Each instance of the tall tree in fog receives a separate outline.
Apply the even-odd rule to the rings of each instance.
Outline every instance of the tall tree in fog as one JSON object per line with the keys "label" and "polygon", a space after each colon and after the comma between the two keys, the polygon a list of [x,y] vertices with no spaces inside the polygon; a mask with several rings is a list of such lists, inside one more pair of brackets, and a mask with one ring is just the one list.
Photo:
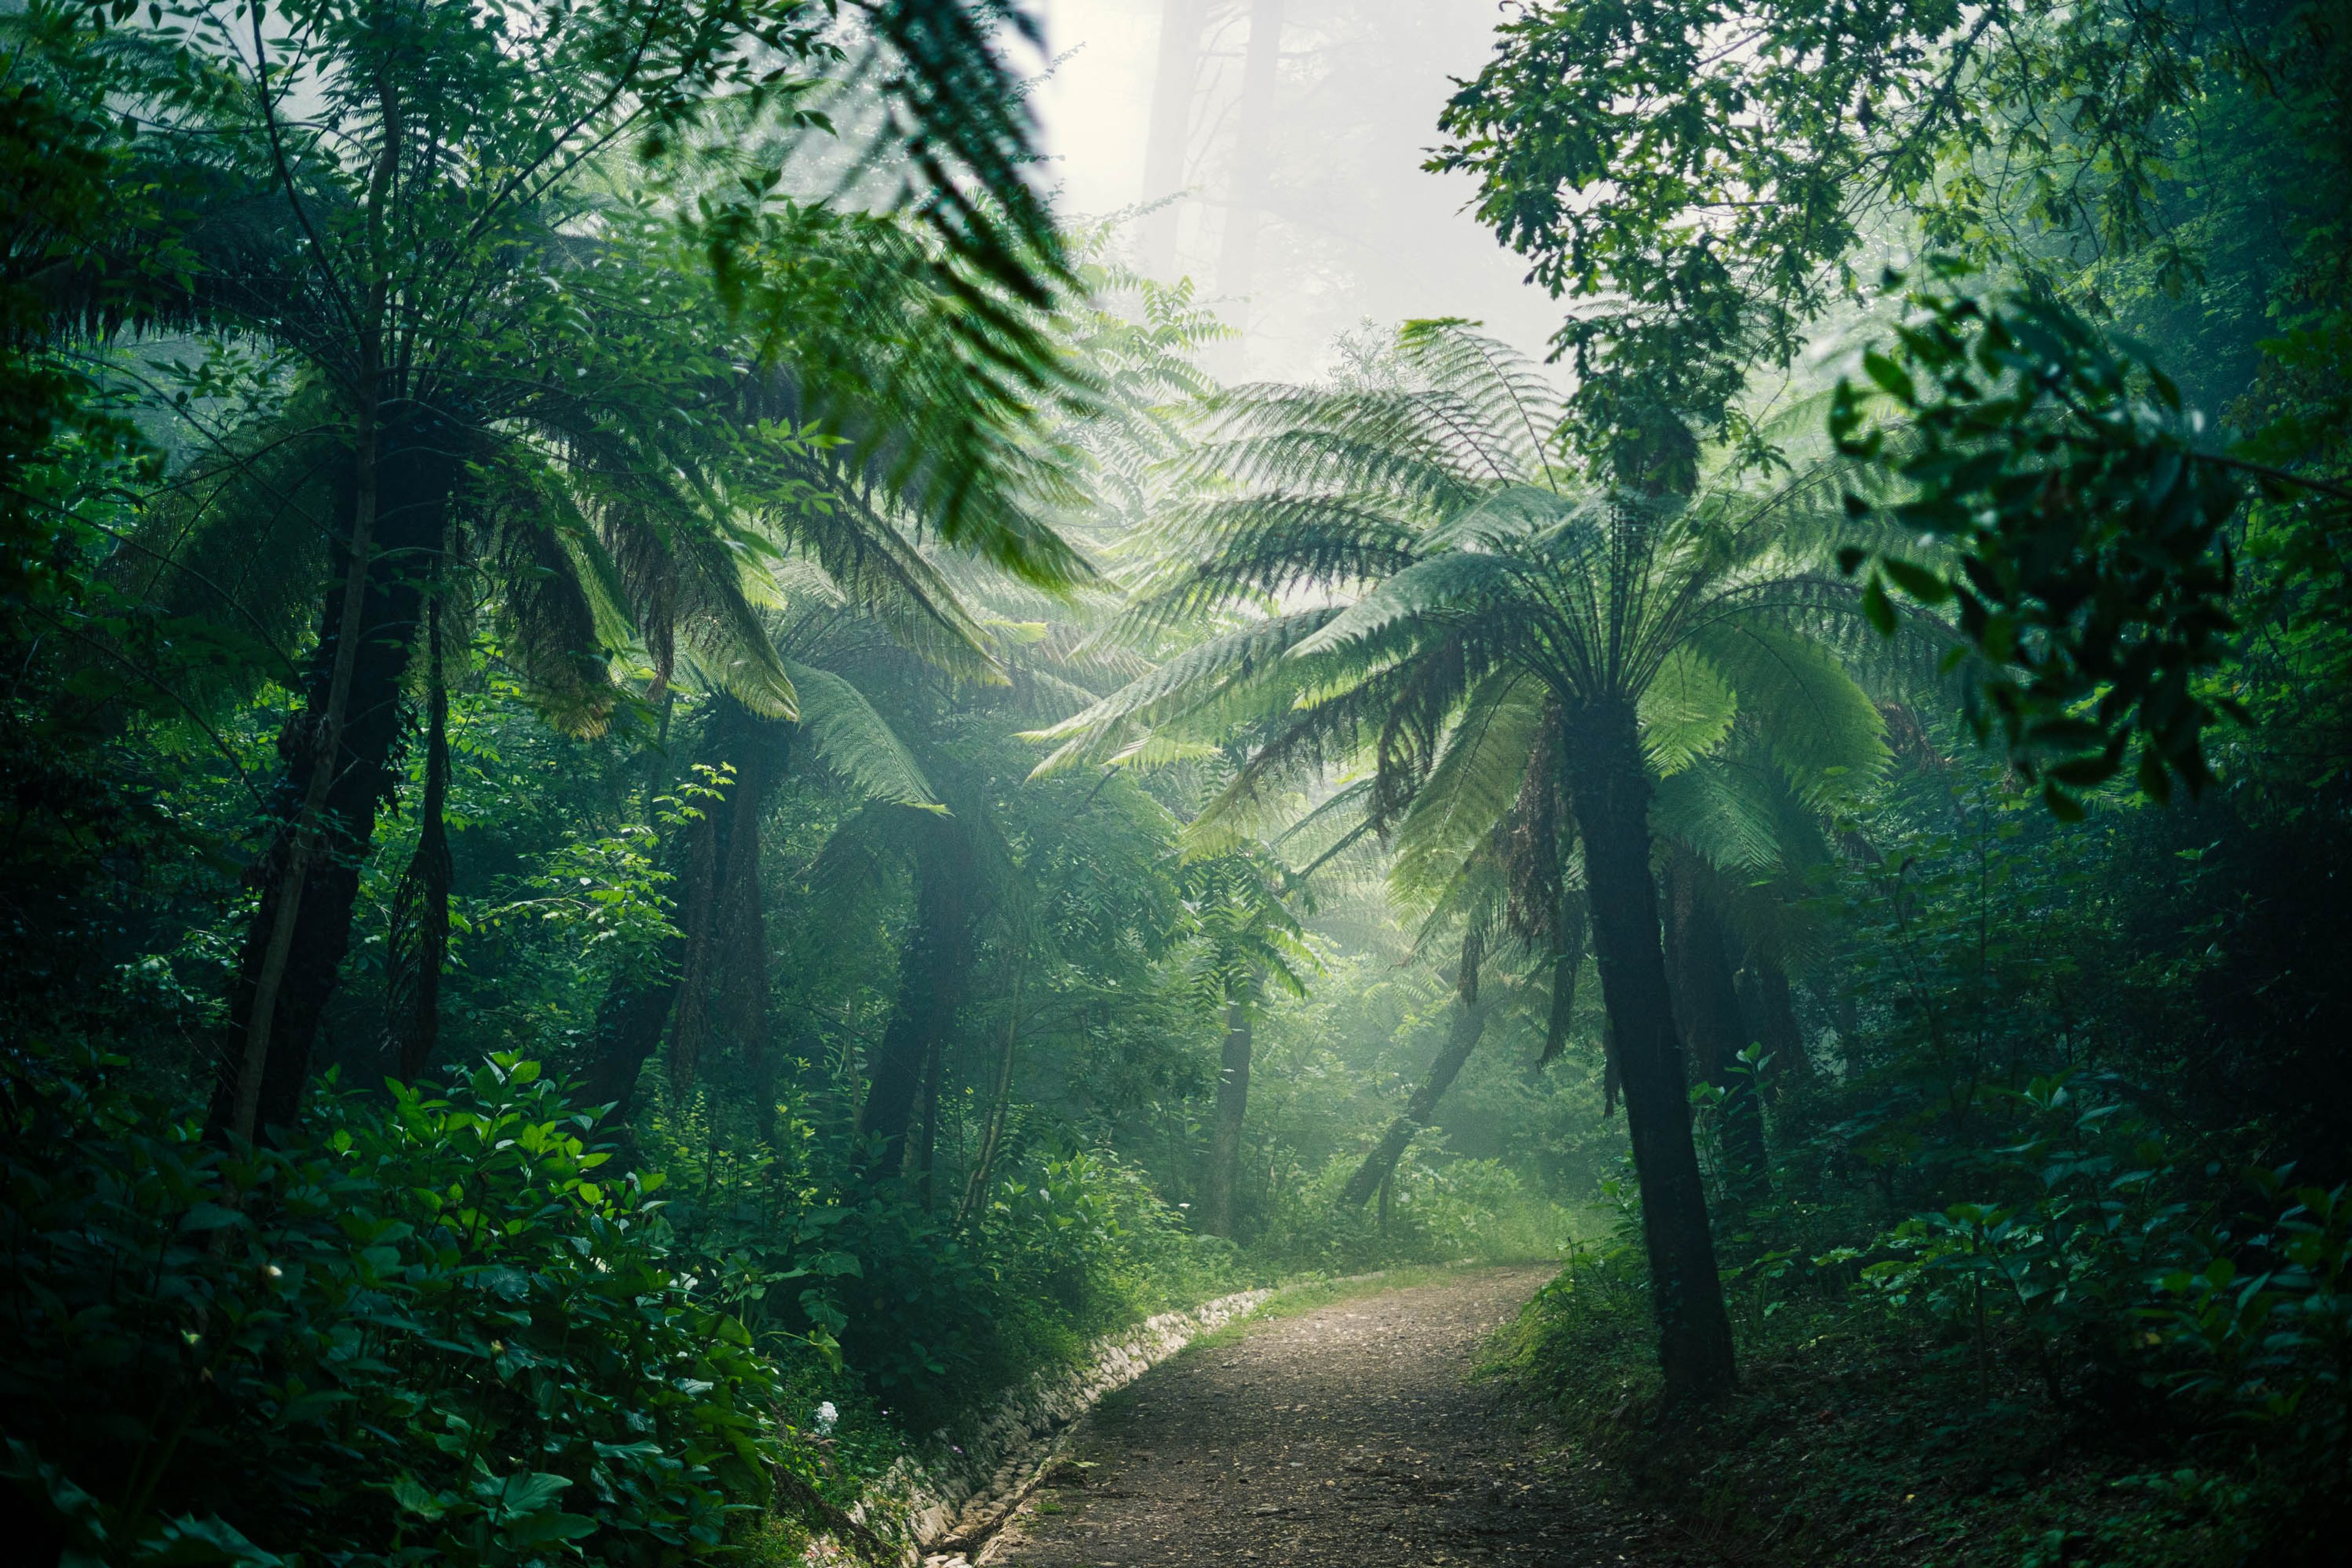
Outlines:
{"label": "tall tree in fog", "polygon": [[1188,521],[1136,615],[1142,624],[1195,616],[1232,616],[1240,624],[1049,731],[1062,744],[1040,771],[1115,761],[1192,743],[1247,742],[1251,757],[1203,819],[1241,820],[1299,774],[1359,758],[1370,762],[1375,820],[1402,817],[1445,769],[1516,784],[1543,726],[1558,731],[1546,752],[1580,847],[1595,956],[1625,1091],[1664,1371],[1673,1395],[1711,1397],[1733,1385],[1733,1349],[1694,1137],[1654,869],[1659,758],[1669,751],[1711,752],[1746,713],[1769,735],[1772,763],[1794,784],[1878,754],[1881,719],[1822,638],[1859,621],[1853,591],[1812,569],[1807,542],[1791,534],[1789,505],[1814,488],[1792,486],[1767,504],[1734,496],[1672,497],[1587,489],[1557,464],[1560,401],[1534,369],[1458,322],[1417,322],[1402,336],[1394,370],[1342,387],[1261,387],[1234,395],[1200,465],[1224,484]]}
{"label": "tall tree in fog", "polygon": [[[1259,246],[1273,165],[1273,147],[1285,0],[1253,0],[1233,163],[1216,279],[1219,292],[1244,302],[1256,283]],[[1249,315],[1246,302],[1234,304],[1245,329]],[[1244,342],[1237,342],[1233,351],[1237,363],[1243,354]]]}
{"label": "tall tree in fog", "polygon": [[1146,275],[1166,280],[1176,268],[1179,213],[1175,198],[1184,184],[1192,108],[1197,95],[1202,35],[1207,20],[1207,0],[1163,0],[1147,140],[1141,199],[1146,203],[1164,203],[1139,225],[1139,258]]}

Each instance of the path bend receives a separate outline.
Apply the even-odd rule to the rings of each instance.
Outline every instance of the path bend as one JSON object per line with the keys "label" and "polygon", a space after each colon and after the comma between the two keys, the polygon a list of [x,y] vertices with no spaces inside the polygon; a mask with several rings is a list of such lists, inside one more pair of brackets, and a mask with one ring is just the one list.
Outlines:
{"label": "path bend", "polygon": [[1253,1327],[1236,1341],[1196,1348],[1158,1368],[1087,1417],[1070,1437],[1069,1457],[976,1559],[997,1568],[1172,1568],[1226,1563],[1261,1568],[1381,1568],[1407,1564],[1510,1564],[1559,1568],[1700,1564],[1719,1562],[1661,1521],[1609,1505],[1580,1477],[1563,1471],[1558,1449],[1497,1384],[1470,1380],[1477,1348],[1551,1276],[1551,1268],[1520,1267],[1466,1271],[1440,1281],[1350,1300]]}

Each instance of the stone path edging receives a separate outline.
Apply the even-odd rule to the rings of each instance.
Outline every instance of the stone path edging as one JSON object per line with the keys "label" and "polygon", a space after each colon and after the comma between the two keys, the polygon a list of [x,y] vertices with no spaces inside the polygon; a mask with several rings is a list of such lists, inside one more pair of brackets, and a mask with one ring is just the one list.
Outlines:
{"label": "stone path edging", "polygon": [[[1253,1312],[1275,1293],[1267,1289],[1226,1295],[1189,1310],[1165,1312],[1097,1341],[1076,1366],[1040,1373],[957,1445],[946,1430],[934,1434],[927,1458],[903,1457],[877,1481],[866,1499],[849,1510],[852,1518],[908,1542],[902,1563],[952,1568],[1009,1517],[1055,1458],[1055,1439],[1105,1395],[1127,1385],[1200,1336]],[[820,1538],[805,1556],[811,1564],[845,1563],[853,1560],[830,1541]]]}

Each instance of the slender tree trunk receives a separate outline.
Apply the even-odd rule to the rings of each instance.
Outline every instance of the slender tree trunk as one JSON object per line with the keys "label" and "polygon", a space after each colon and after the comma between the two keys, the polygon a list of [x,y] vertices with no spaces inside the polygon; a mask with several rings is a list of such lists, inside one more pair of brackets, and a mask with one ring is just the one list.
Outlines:
{"label": "slender tree trunk", "polygon": [[1204,1216],[1201,1227],[1207,1234],[1229,1237],[1233,1235],[1234,1201],[1239,1180],[1242,1136],[1246,1110],[1253,1047],[1252,1028],[1244,1004],[1236,1001],[1228,1004],[1209,1167],[1203,1192]]}
{"label": "slender tree trunk", "polygon": [[747,745],[729,853],[719,925],[720,953],[713,1018],[758,1081],[768,1078],[770,984],[761,868],[764,812],[787,756],[789,727],[762,723],[757,739],[773,743]]}
{"label": "slender tree trunk", "polygon": [[991,1096],[990,1110],[981,1148],[971,1170],[955,1220],[959,1227],[968,1223],[985,1203],[1008,1114],[1020,1019],[1020,1009],[1026,967],[1016,963],[1008,1013]]}
{"label": "slender tree trunk", "polygon": [[[1246,297],[1255,287],[1259,249],[1269,192],[1285,0],[1252,0],[1234,164],[1217,273],[1219,292],[1237,298]],[[1232,347],[1238,371],[1246,344],[1238,339]],[[1249,310],[1242,305],[1240,323],[1246,333]]]}
{"label": "slender tree trunk", "polygon": [[1736,1380],[1732,1342],[1714,1253],[1668,986],[1647,816],[1651,793],[1633,706],[1623,701],[1570,713],[1568,779],[1583,844],[1596,962],[1622,1076],[1665,1384],[1672,1399],[1713,1398],[1729,1391]]}
{"label": "slender tree trunk", "polygon": [[607,1109],[603,1126],[605,1132],[621,1134],[625,1142],[636,1089],[644,1066],[658,1047],[674,1005],[685,944],[682,935],[668,939],[650,963],[614,981],[599,1006],[593,1058],[581,1090],[583,1106]]}
{"label": "slender tree trunk", "polygon": [[944,1068],[943,1041],[935,1036],[926,1055],[921,1092],[920,1143],[917,1155],[918,1199],[926,1214],[935,1212],[935,1173],[940,1105]]}
{"label": "slender tree trunk", "polygon": [[1765,1091],[1775,1100],[1786,1087],[1809,1088],[1816,1076],[1794,1011],[1790,983],[1784,970],[1759,953],[1751,952],[1739,978],[1740,1003],[1748,1035],[1762,1045],[1766,1052]]}
{"label": "slender tree trunk", "polygon": [[1833,996],[1833,1026],[1837,1034],[1843,1075],[1848,1079],[1857,1079],[1864,1073],[1866,1066],[1863,1057],[1863,1043],[1858,1005],[1852,995],[1842,992]]}
{"label": "slender tree trunk", "polygon": [[1139,263],[1144,274],[1164,281],[1172,279],[1176,267],[1180,204],[1171,200],[1184,187],[1192,111],[1197,94],[1197,76],[1202,36],[1206,22],[1207,0],[1162,0],[1160,29],[1147,141],[1141,199],[1146,203],[1169,202],[1142,219],[1139,236]]}
{"label": "slender tree trunk", "polygon": [[1722,923],[1693,868],[1679,860],[1670,874],[1668,921],[1677,1015],[1685,1021],[1690,1065],[1700,1079],[1722,1090],[1722,1139],[1727,1186],[1744,1201],[1764,1191],[1769,1184],[1768,1153],[1758,1077],[1739,1064],[1738,1054],[1749,1045]]}
{"label": "slender tree trunk", "polygon": [[883,1142],[866,1177],[875,1182],[897,1174],[904,1163],[910,1125],[929,1053],[951,1034],[967,989],[976,952],[975,864],[968,828],[958,819],[915,813],[915,921],[900,962],[898,1004],[871,1064],[871,1081],[860,1118],[860,1131]]}
{"label": "slender tree trunk", "polygon": [[353,477],[343,572],[325,597],[319,644],[310,662],[304,707],[280,742],[287,766],[278,796],[282,813],[275,842],[258,870],[264,895],[249,921],[229,998],[231,1047],[222,1053],[207,1125],[215,1136],[254,1136],[293,1121],[308,1082],[320,1024],[347,954],[362,862],[373,845],[378,813],[397,788],[403,680],[420,627],[425,584],[441,552],[449,500],[457,475],[452,442],[410,408],[393,408],[369,422]]}
{"label": "slender tree trunk", "polygon": [[438,1041],[440,985],[447,951],[452,862],[446,821],[449,758],[439,584],[428,610],[426,633],[428,669],[426,755],[417,848],[395,894],[393,920],[394,983],[391,987],[388,1026],[394,1038],[395,1071],[402,1081],[413,1083],[432,1065]]}
{"label": "slender tree trunk", "polygon": [[684,1095],[695,1080],[715,1019],[752,1053],[766,1020],[766,973],[759,871],[761,818],[780,762],[785,728],[762,720],[724,698],[713,729],[721,739],[718,752],[733,773],[728,799],[709,811],[714,830],[697,847],[709,855],[709,866],[697,865],[692,888],[698,896],[681,904],[685,937],[667,1067],[674,1091]]}
{"label": "slender tree trunk", "polygon": [[678,923],[681,933],[677,975],[671,1000],[670,1046],[666,1063],[672,1096],[683,1097],[693,1086],[705,1031],[714,959],[714,933],[737,805],[740,793],[737,780],[729,781],[724,801],[702,800],[697,804],[700,816],[687,828],[687,870],[679,882]]}
{"label": "slender tree trunk", "polygon": [[1445,1043],[1401,1115],[1394,1120],[1344,1187],[1339,1200],[1344,1206],[1360,1208],[1391,1180],[1399,1160],[1415,1134],[1433,1121],[1436,1107],[1479,1042],[1489,1008],[1478,997],[1479,943],[1473,938],[1465,942],[1457,998]]}
{"label": "slender tree trunk", "polygon": [[[650,963],[616,975],[599,1009],[593,1057],[583,1089],[584,1104],[611,1107],[606,1130],[625,1128],[645,1065],[660,1047],[666,1032],[672,1035],[671,1076],[679,1089],[690,1086],[707,1024],[721,907],[730,903],[730,873],[746,874],[756,882],[759,819],[768,788],[782,773],[788,755],[790,727],[763,721],[724,699],[706,724],[695,761],[700,766],[732,765],[736,779],[722,802],[701,801],[699,813],[672,833],[663,847],[664,868],[671,874],[678,928]],[[694,1023],[688,1027],[682,998],[693,996]],[[764,999],[756,1002],[764,1023]],[[764,983],[764,957],[757,972]]]}

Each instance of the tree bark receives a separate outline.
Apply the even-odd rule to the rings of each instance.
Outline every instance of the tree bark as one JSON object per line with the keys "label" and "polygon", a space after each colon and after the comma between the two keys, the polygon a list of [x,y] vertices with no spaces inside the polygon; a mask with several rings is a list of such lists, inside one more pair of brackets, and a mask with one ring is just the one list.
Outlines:
{"label": "tree bark", "polygon": [[1816,1076],[1794,1011],[1790,983],[1784,970],[1760,954],[1752,952],[1739,977],[1740,1003],[1749,1036],[1762,1045],[1767,1054],[1764,1091],[1775,1099],[1785,1087],[1809,1088]]}
{"label": "tree bark", "polygon": [[1231,1238],[1234,1229],[1234,1198],[1239,1181],[1242,1136],[1245,1116],[1253,1047],[1252,1029],[1244,1004],[1236,1001],[1228,1003],[1209,1168],[1203,1192],[1203,1216],[1201,1226],[1204,1233]]}
{"label": "tree bark", "polygon": [[925,1214],[935,1212],[935,1174],[940,1097],[944,1068],[942,1039],[934,1036],[925,1058],[921,1093],[920,1142],[917,1152],[918,1200]]}
{"label": "tree bark", "polygon": [[1623,1084],[1666,1390],[1674,1401],[1713,1398],[1727,1393],[1737,1381],[1732,1342],[1717,1268],[1666,975],[1648,818],[1651,792],[1633,705],[1622,701],[1571,710],[1567,760],[1570,789],[1583,845],[1597,966]]}
{"label": "tree bark", "polygon": [[1402,1114],[1393,1121],[1342,1190],[1340,1201],[1344,1206],[1360,1208],[1392,1175],[1399,1160],[1415,1134],[1432,1121],[1436,1106],[1456,1078],[1481,1038],[1488,1009],[1477,993],[1478,943],[1465,940],[1461,979],[1446,1041]]}
{"label": "tree bark", "polygon": [[395,896],[393,919],[394,982],[390,988],[388,1026],[395,1045],[394,1068],[401,1081],[414,1083],[431,1065],[438,1042],[440,985],[447,951],[452,862],[446,823],[449,763],[446,691],[439,598],[429,606],[426,629],[428,668],[426,756],[417,847]]}
{"label": "tree bark", "polygon": [[1571,1025],[1579,975],[1586,955],[1588,922],[1586,901],[1581,892],[1565,893],[1560,901],[1559,933],[1554,961],[1545,1042],[1535,1066],[1539,1071],[1564,1052]]}
{"label": "tree bark", "polygon": [[442,552],[449,501],[457,479],[453,440],[436,434],[436,420],[405,407],[384,410],[365,475],[353,474],[343,570],[324,597],[319,641],[306,672],[304,707],[280,739],[286,769],[276,795],[279,819],[272,847],[257,870],[263,895],[249,921],[230,993],[230,1033],[219,1062],[207,1128],[216,1138],[240,1132],[262,1137],[294,1121],[308,1081],[320,1025],[347,953],[362,863],[373,846],[378,814],[398,786],[394,758],[403,740],[402,682],[418,635],[426,583]]}
{"label": "tree bark", "polygon": [[1024,965],[1015,968],[1007,1018],[992,1092],[990,1110],[981,1148],[974,1161],[955,1218],[960,1228],[984,1206],[1008,1115],[1025,973]]}
{"label": "tree bark", "polygon": [[968,828],[957,818],[915,813],[915,921],[900,960],[898,1004],[871,1063],[871,1080],[859,1121],[860,1131],[883,1140],[866,1173],[869,1183],[897,1174],[904,1163],[910,1124],[929,1055],[952,1034],[976,954],[976,868]]}
{"label": "tree bark", "polygon": [[[709,1004],[713,938],[730,891],[730,872],[756,880],[759,822],[769,787],[783,771],[789,757],[789,726],[764,721],[723,699],[706,726],[694,762],[703,767],[733,766],[736,779],[723,802],[704,802],[698,815],[673,832],[663,847],[665,868],[671,874],[679,931],[665,942],[653,963],[615,976],[599,1009],[593,1057],[583,1085],[584,1104],[611,1107],[606,1130],[625,1128],[645,1065],[672,1033],[672,1081],[681,1089],[690,1084]],[[674,1014],[683,1024],[682,996],[693,994],[696,1021],[682,1051],[673,1027]],[[699,962],[695,954],[697,932],[701,939]]]}
{"label": "tree bark", "polygon": [[1769,1162],[1759,1079],[1737,1059],[1749,1043],[1722,922],[1695,869],[1679,858],[1669,875],[1668,921],[1677,1015],[1685,1020],[1691,1066],[1700,1079],[1722,1090],[1722,1143],[1727,1187],[1745,1201],[1769,1187]]}
{"label": "tree bark", "polygon": [[1253,0],[1236,132],[1234,171],[1228,195],[1217,273],[1218,291],[1239,300],[1239,322],[1244,336],[1234,341],[1232,351],[1236,373],[1243,370],[1249,315],[1246,297],[1255,289],[1258,255],[1270,184],[1281,39],[1286,0]]}
{"label": "tree bark", "polygon": [[711,813],[714,828],[708,840],[709,867],[697,867],[695,898],[682,907],[685,936],[667,1066],[674,1091],[684,1095],[692,1086],[715,1022],[730,1032],[756,1066],[766,1020],[766,973],[760,871],[761,823],[774,779],[782,765],[786,727],[760,718],[723,698],[714,722],[718,754],[733,773],[728,799]]}
{"label": "tree bark", "polygon": [[1139,235],[1139,264],[1144,274],[1163,281],[1171,280],[1176,268],[1180,205],[1171,199],[1184,187],[1192,111],[1197,94],[1197,73],[1202,35],[1206,22],[1207,0],[1163,0],[1141,195],[1144,203],[1168,203],[1141,219]]}

